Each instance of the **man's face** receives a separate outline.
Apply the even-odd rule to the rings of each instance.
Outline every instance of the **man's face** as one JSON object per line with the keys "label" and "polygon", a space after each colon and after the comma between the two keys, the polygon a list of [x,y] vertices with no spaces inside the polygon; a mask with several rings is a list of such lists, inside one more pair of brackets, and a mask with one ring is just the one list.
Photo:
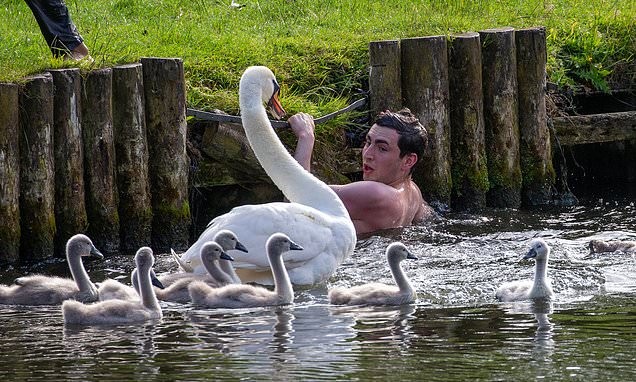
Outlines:
{"label": "man's face", "polygon": [[363,176],[363,180],[380,182],[386,184],[390,184],[404,176],[404,169],[403,165],[404,159],[408,157],[400,158],[400,151],[398,147],[399,134],[396,130],[374,124],[367,134],[365,144],[362,152]]}

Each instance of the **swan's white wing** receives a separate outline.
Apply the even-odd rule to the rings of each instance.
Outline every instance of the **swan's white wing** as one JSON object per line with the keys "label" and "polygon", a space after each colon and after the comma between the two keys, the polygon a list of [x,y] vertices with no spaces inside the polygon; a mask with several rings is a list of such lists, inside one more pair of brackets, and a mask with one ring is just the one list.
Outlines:
{"label": "swan's white wing", "polygon": [[[241,268],[257,270],[268,270],[269,266],[265,250],[265,242],[272,233],[281,232],[287,234],[290,238],[303,247],[303,251],[291,251],[283,256],[287,269],[298,267],[325,253],[330,253],[340,258],[338,262],[354,248],[348,243],[352,240],[343,240],[347,233],[346,222],[340,223],[338,218],[334,218],[310,207],[294,203],[284,203],[280,202],[236,207],[228,213],[215,218],[193,246],[182,256],[181,261],[190,262],[197,272],[200,265],[198,258],[199,249],[204,242],[212,239],[220,229],[228,229],[233,231],[239,239],[248,249],[248,253],[234,251],[231,256],[235,259],[233,265],[237,268]],[[338,248],[344,244],[345,249]]]}

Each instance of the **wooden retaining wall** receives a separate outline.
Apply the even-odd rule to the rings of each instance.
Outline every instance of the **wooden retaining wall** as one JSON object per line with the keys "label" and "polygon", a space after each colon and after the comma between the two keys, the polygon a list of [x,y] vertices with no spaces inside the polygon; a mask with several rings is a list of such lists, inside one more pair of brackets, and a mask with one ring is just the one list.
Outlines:
{"label": "wooden retaining wall", "polygon": [[140,63],[91,71],[82,77],[78,69],[61,69],[28,78],[22,85],[0,84],[0,262],[14,263],[20,260],[29,261],[64,255],[64,244],[71,235],[81,232],[87,233],[99,249],[106,254],[120,253],[131,254],[139,247],[147,245],[158,251],[187,248],[190,217],[188,198],[188,175],[189,159],[186,153],[185,84],[182,60],[147,58]]}
{"label": "wooden retaining wall", "polygon": [[382,93],[382,97],[371,96],[371,111],[408,107],[420,120],[432,136],[431,155],[414,173],[414,179],[421,187],[426,199],[437,205],[450,206],[457,210],[479,210],[485,206],[519,208],[521,204],[532,205],[549,203],[554,183],[554,172],[551,168],[551,149],[545,113],[545,76],[546,52],[544,27],[519,30],[500,28],[452,36],[448,39],[442,36],[386,42],[382,41],[370,43],[370,94]]}

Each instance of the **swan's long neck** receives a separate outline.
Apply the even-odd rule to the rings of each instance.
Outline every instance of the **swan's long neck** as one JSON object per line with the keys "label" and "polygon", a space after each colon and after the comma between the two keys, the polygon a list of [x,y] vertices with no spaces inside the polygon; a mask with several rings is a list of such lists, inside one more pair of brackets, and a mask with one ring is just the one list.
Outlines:
{"label": "swan's long neck", "polygon": [[278,296],[281,303],[289,303],[293,302],[294,298],[293,288],[282,258],[282,254],[274,252],[268,254],[275,286],[274,291]]}
{"label": "swan's long neck", "polygon": [[151,277],[150,275],[151,269],[138,269],[137,272],[140,300],[143,306],[148,309],[153,310],[160,310],[159,303],[152,286]]}
{"label": "swan's long neck", "polygon": [[547,268],[548,262],[547,258],[540,258],[542,259],[537,258],[535,262],[536,262],[535,267],[535,272],[533,286],[535,288],[544,284],[547,276]]}
{"label": "swan's long neck", "polygon": [[82,255],[69,253],[67,256],[67,260],[71,274],[77,285],[80,292],[87,292],[95,289],[94,284],[90,280],[89,276],[84,268],[81,256]]}
{"label": "swan's long neck", "polygon": [[257,86],[257,81],[247,82],[240,88],[240,105],[242,122],[249,142],[258,160],[268,175],[289,201],[313,207],[329,214],[340,216],[348,216],[348,212],[339,198],[331,188],[303,168],[289,153],[273,130],[267,116],[267,112],[263,105],[260,86]]}
{"label": "swan's long neck", "polygon": [[413,287],[410,282],[403,270],[400,263],[397,259],[393,259],[389,261],[389,266],[394,279],[396,284],[400,290],[400,292],[413,292]]}
{"label": "swan's long neck", "polygon": [[204,257],[203,260],[203,264],[205,268],[213,279],[220,283],[228,284],[232,283],[231,277],[220,269],[219,261],[214,260]]}
{"label": "swan's long neck", "polygon": [[220,266],[221,270],[227,274],[232,280],[232,283],[236,283],[238,284],[242,283],[233,266],[229,260],[222,260],[224,261],[220,261]]}

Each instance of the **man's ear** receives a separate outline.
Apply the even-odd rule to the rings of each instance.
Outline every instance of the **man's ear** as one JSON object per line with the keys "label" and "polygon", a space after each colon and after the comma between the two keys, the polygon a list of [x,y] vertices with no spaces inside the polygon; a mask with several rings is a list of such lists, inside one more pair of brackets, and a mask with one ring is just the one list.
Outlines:
{"label": "man's ear", "polygon": [[411,169],[417,162],[418,161],[418,157],[416,153],[409,153],[411,154],[406,154],[404,158],[404,165],[405,165],[407,169]]}

